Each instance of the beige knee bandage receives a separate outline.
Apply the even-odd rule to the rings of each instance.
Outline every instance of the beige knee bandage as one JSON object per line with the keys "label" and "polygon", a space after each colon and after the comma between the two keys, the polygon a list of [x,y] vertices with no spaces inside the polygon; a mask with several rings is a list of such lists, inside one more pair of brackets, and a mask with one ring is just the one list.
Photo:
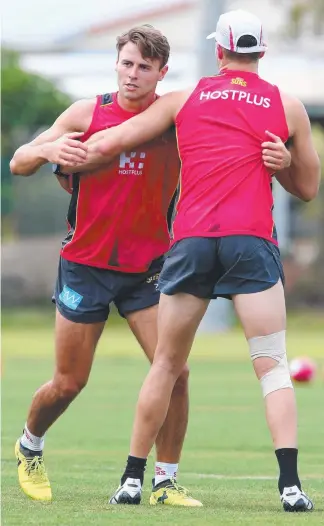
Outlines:
{"label": "beige knee bandage", "polygon": [[251,357],[253,362],[255,359],[265,357],[274,359],[279,363],[274,367],[260,379],[263,396],[266,397],[269,393],[286,388],[293,388],[290,376],[289,371],[286,353],[285,340],[285,330],[265,336],[255,337],[248,340]]}

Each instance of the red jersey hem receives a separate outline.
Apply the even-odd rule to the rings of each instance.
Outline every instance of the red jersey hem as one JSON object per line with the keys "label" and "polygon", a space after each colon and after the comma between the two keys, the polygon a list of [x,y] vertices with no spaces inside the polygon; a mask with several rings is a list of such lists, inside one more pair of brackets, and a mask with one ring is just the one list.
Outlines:
{"label": "red jersey hem", "polygon": [[134,273],[139,274],[147,271],[154,260],[161,257],[165,254],[163,253],[153,258],[153,260],[149,262],[148,266],[143,267],[139,270],[131,267],[123,267],[117,266],[119,267],[109,265],[103,266],[92,263],[74,257],[68,256],[63,252],[61,248],[60,255],[62,258],[75,263],[83,265],[97,268],[105,270],[112,270],[117,272],[128,273]]}
{"label": "red jersey hem", "polygon": [[226,237],[234,235],[251,236],[258,237],[266,240],[272,243],[278,247],[278,241],[270,236],[260,234],[256,234],[255,232],[236,230],[231,231],[223,232],[205,232],[207,231],[201,232],[197,232],[193,235],[191,231],[186,234],[184,234],[171,240],[171,246],[177,242],[182,240],[182,239],[194,237],[204,237],[211,238]]}

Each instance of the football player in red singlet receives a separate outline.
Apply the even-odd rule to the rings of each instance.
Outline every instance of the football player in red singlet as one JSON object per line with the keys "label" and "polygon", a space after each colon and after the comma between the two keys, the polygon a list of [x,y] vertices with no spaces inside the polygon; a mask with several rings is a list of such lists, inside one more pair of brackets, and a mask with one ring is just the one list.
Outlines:
{"label": "football player in red singlet", "polygon": [[[158,138],[134,150],[122,152],[114,162],[88,177],[80,178],[74,175],[72,196],[68,214],[69,229],[62,247],[55,293],[56,314],[56,366],[53,378],[35,393],[22,437],[17,441],[16,452],[20,485],[25,493],[35,500],[52,500],[50,483],[44,467],[43,452],[45,433],[86,385],[90,372],[96,347],[109,314],[110,303],[114,302],[121,316],[125,317],[148,359],[152,361],[157,339],[157,308],[160,294],[157,288],[157,280],[162,267],[163,257],[169,246],[169,235],[166,217],[169,205],[178,183],[180,166],[174,129],[169,129]],[[169,44],[161,32],[150,26],[141,26],[130,30],[117,39],[118,57],[116,67],[119,89],[118,93],[108,93],[91,100],[80,100],[67,109],[50,128],[29,144],[23,146],[16,152],[11,163],[11,172],[22,175],[30,175],[48,161],[59,165],[76,164],[86,158],[87,147],[84,143],[91,134],[121,123],[145,109],[157,98],[156,89],[158,82],[163,80],[168,68]],[[178,464],[188,420],[188,367],[184,366],[174,387],[168,415],[156,441],[155,487],[163,487],[168,495],[168,503],[185,506],[201,506],[200,502],[194,499],[176,483]],[[141,484],[129,473],[121,492],[112,499],[112,503],[139,504],[141,497]],[[55,171],[60,179],[65,182],[62,166],[56,166]]]}
{"label": "football player in red singlet", "polygon": [[267,49],[261,21],[252,14],[240,10],[222,14],[212,36],[216,41],[216,53],[220,69],[218,76],[201,78],[194,89],[167,94],[140,115],[111,130],[98,134],[88,152],[87,162],[101,158],[106,162],[122,149],[134,147],[159,135],[175,122],[181,163],[180,190],[172,232],[172,245],[160,275],[159,286],[161,293],[158,324],[158,343],[152,366],[142,388],[137,407],[129,458],[125,473],[138,469],[135,477],[140,478],[143,473],[138,466],[139,460],[147,457],[166,415],[173,386],[188,357],[197,328],[211,298],[222,297],[232,299],[247,340],[256,375],[259,380],[265,403],[266,416],[280,470],[278,485],[284,511],[308,511],[313,509],[313,503],[302,490],[297,468],[297,422],[295,396],[288,369],[286,351],[286,314],[283,284],[284,276],[272,214],[273,204],[271,180],[276,168],[268,155],[291,137],[292,168],[278,177],[282,185],[290,192],[307,201],[316,197],[320,178],[320,163],[312,141],[310,123],[303,104],[258,76],[258,63]]}
{"label": "football player in red singlet", "polygon": [[[118,93],[107,93],[91,100],[78,101],[59,117],[52,127],[31,143],[20,148],[13,157],[11,168],[13,173],[28,176],[48,161],[56,164],[55,171],[63,188],[69,189],[71,184],[64,172],[78,171],[77,165],[82,162],[81,170],[87,170],[87,177],[74,176],[72,183],[73,190],[68,214],[69,230],[63,243],[55,294],[57,310],[56,331],[56,370],[53,380],[42,387],[34,397],[23,435],[16,445],[19,478],[23,491],[36,500],[51,500],[51,487],[44,468],[43,455],[44,435],[46,431],[86,384],[91,369],[94,352],[109,313],[109,304],[113,301],[128,323],[148,358],[152,361],[157,339],[157,304],[159,300],[157,281],[169,242],[166,218],[168,207],[178,181],[179,159],[172,130],[168,129],[157,139],[136,149],[124,150],[110,166],[94,165],[87,159],[92,139],[102,130],[118,125],[147,108],[157,97],[155,91],[157,83],[166,73],[169,48],[166,38],[153,28],[143,26],[130,30],[117,40],[118,59],[116,67],[119,87]],[[155,468],[155,481],[150,502],[184,506],[201,506],[200,502],[194,499],[176,483],[178,463],[187,424],[188,406],[188,368],[184,366],[173,389],[168,415],[156,441],[157,462]],[[133,477],[146,461],[133,459],[136,466],[128,471],[110,502],[136,504],[141,500],[142,477]],[[265,161],[279,169],[290,163],[290,155],[280,142]]]}

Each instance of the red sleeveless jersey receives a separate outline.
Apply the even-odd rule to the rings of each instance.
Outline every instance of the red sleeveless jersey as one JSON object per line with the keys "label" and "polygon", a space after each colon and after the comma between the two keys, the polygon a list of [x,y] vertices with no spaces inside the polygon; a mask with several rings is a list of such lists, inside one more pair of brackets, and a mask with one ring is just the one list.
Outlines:
{"label": "red sleeveless jersey", "polygon": [[[178,183],[180,165],[174,130],[170,130],[160,137],[129,152],[124,152],[107,167],[92,174],[74,177],[73,190],[68,216],[69,231],[64,241],[61,256],[70,261],[91,266],[125,272],[145,272],[153,260],[165,253],[169,247],[169,232],[166,218],[169,205]],[[84,142],[95,132],[118,125],[136,114],[122,109],[117,102],[117,93],[98,96],[91,124],[83,139]]]}
{"label": "red sleeveless jersey", "polygon": [[179,151],[182,164],[181,173],[181,189],[177,205],[172,237],[174,242],[183,238],[195,236],[210,237],[219,237],[233,235],[252,235],[264,238],[277,244],[272,215],[273,201],[271,186],[271,176],[262,161],[261,143],[268,139],[265,133],[266,129],[277,135],[285,142],[289,134],[284,111],[279,91],[277,87],[261,79],[257,74],[230,70],[226,70],[214,77],[202,78],[176,118],[176,125]]}

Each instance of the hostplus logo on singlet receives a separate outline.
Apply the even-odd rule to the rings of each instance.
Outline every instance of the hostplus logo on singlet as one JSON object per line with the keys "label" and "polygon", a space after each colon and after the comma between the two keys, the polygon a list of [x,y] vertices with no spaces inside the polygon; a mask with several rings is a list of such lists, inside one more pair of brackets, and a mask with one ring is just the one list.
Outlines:
{"label": "hostplus logo on singlet", "polygon": [[124,175],[134,175],[138,176],[143,174],[144,162],[146,156],[146,152],[123,152],[120,154],[119,169],[119,174]]}
{"label": "hostplus logo on singlet", "polygon": [[[208,91],[202,91],[200,94],[200,101],[207,100],[217,100],[217,99],[238,101],[239,102],[243,102],[257,106],[260,106],[264,108],[271,108],[271,100],[272,99],[255,94],[250,93],[250,92],[237,89],[224,89],[226,90]],[[242,87],[247,87],[247,83],[242,77],[236,77],[231,79],[231,85]]]}

